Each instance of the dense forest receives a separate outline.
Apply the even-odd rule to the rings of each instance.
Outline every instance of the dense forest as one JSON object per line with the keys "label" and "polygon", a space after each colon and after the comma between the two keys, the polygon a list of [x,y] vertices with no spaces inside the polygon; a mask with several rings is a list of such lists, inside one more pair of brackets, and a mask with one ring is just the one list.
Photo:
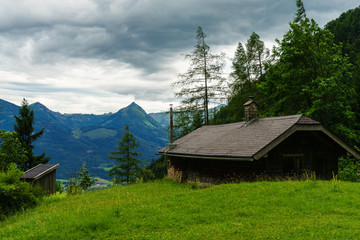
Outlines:
{"label": "dense forest", "polygon": [[[343,13],[339,18],[330,22],[323,28],[319,27],[315,20],[308,18],[302,1],[296,1],[298,9],[293,20],[289,24],[289,29],[282,39],[276,39],[276,43],[271,52],[266,47],[258,34],[253,32],[245,44],[239,43],[232,61],[232,72],[229,77],[230,83],[226,92],[227,104],[214,114],[208,124],[221,124],[242,121],[244,117],[243,104],[247,101],[249,96],[254,96],[257,103],[260,117],[281,116],[301,113],[320,121],[328,128],[345,140],[352,146],[360,148],[359,139],[360,133],[359,129],[360,111],[359,107],[360,91],[360,7]],[[179,135],[187,133],[199,126],[199,115],[193,112],[193,122],[185,121],[183,112],[176,121],[175,126],[181,128],[185,124],[188,130]],[[200,39],[198,33],[198,44],[192,54],[196,55],[201,47],[205,49],[199,56],[206,64],[206,55],[210,48],[204,43],[204,39]],[[200,106],[202,100],[205,106],[210,100],[210,94],[198,102],[198,112],[208,108]],[[204,78],[210,79],[210,74],[206,73]],[[183,101],[182,108],[189,102]],[[221,65],[216,70],[221,71]],[[206,66],[201,71],[206,72]],[[203,125],[208,121],[202,120]]]}

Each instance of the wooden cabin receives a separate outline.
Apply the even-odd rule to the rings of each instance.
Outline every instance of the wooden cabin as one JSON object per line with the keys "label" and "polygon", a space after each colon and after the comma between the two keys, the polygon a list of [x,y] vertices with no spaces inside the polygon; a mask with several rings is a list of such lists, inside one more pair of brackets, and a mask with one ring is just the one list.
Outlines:
{"label": "wooden cabin", "polygon": [[45,193],[49,195],[49,194],[53,194],[56,193],[56,170],[59,166],[59,164],[40,164],[26,171],[22,177],[21,175],[21,179],[25,180],[26,182],[30,182],[34,185],[37,186],[35,185],[41,186]]}
{"label": "wooden cabin", "polygon": [[205,183],[219,183],[242,179],[247,180],[255,179],[260,176],[280,177],[309,175],[315,173],[317,177],[325,179],[332,178],[333,174],[337,174],[338,168],[338,158],[342,156],[351,155],[360,160],[360,153],[351,147],[317,121],[301,114],[288,116],[263,118],[257,118],[256,104],[252,98],[245,105],[245,121],[228,124],[203,126],[158,151],[159,154],[168,157],[168,176],[181,182],[192,181],[199,181]]}

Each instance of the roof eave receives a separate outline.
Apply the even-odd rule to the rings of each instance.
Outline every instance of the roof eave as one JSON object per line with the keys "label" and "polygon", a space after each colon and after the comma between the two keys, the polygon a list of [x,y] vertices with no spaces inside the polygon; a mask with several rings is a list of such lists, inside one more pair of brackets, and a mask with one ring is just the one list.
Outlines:
{"label": "roof eave", "polygon": [[193,158],[201,159],[216,160],[220,160],[239,161],[253,161],[254,159],[255,158],[249,157],[239,157],[221,156],[208,156],[204,155],[188,154],[176,153],[162,152],[158,152],[157,155],[167,156],[172,157]]}
{"label": "roof eave", "polygon": [[57,164],[53,166],[45,171],[34,177],[34,180],[36,180],[43,176],[44,175],[58,168],[59,166],[59,164]]}
{"label": "roof eave", "polygon": [[346,151],[357,159],[360,159],[360,153],[352,147],[350,146],[345,142],[339,138],[339,137],[329,130],[322,126],[321,126],[324,133],[331,138],[338,144],[346,150]]}
{"label": "roof eave", "polygon": [[[27,178],[30,179],[36,180],[40,178],[44,175],[54,170],[59,167],[59,164],[55,164],[57,165],[54,165],[45,171],[44,171],[32,178]],[[26,178],[24,177],[26,174],[27,173],[43,164],[39,164],[34,167],[26,171],[23,176],[20,177],[22,178]]]}

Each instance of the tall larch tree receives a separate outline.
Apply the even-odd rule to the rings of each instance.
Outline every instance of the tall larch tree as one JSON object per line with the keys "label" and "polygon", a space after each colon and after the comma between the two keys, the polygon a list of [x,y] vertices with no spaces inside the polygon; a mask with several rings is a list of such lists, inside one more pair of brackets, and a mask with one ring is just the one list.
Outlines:
{"label": "tall larch tree", "polygon": [[178,110],[179,111],[192,112],[203,111],[205,125],[209,123],[209,102],[222,97],[224,92],[223,84],[225,80],[222,73],[225,63],[223,53],[215,55],[211,53],[210,48],[205,42],[206,36],[201,27],[197,27],[197,43],[194,50],[190,53],[185,55],[185,59],[189,60],[190,65],[188,69],[185,73],[179,74],[178,79],[172,85],[175,89],[175,96],[181,99],[181,105]]}
{"label": "tall larch tree", "polygon": [[44,128],[38,132],[34,134],[34,123],[35,125],[34,111],[29,108],[27,100],[23,99],[21,107],[19,109],[19,116],[14,116],[15,118],[14,131],[16,132],[17,136],[21,143],[23,150],[27,157],[27,161],[18,164],[19,170],[25,171],[39,164],[43,164],[49,162],[50,157],[45,156],[45,152],[38,156],[35,156],[33,152],[34,147],[33,142],[43,135],[44,131]]}

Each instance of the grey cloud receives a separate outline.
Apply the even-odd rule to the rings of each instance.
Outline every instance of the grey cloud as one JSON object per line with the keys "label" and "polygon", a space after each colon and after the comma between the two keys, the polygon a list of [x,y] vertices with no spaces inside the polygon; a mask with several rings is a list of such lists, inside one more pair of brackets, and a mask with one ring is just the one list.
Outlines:
{"label": "grey cloud", "polygon": [[[266,29],[271,21],[267,16],[274,6],[279,6],[279,1],[229,1],[225,3],[217,1],[207,1],[207,5],[202,1],[183,1],[179,2],[145,1],[93,1],[94,7],[87,8],[75,14],[73,9],[67,12],[62,9],[57,12],[49,7],[45,7],[44,11],[34,11],[26,17],[15,20],[16,15],[9,18],[13,20],[13,27],[8,21],[2,28],[2,34],[13,40],[16,39],[31,38],[34,50],[32,57],[33,61],[55,61],[60,57],[115,59],[133,64],[137,68],[142,68],[152,72],[161,68],[161,59],[156,60],[151,56],[159,52],[184,51],[192,48],[195,43],[195,29],[202,25],[208,36],[209,44],[232,44],[239,41],[241,37],[248,36],[254,31]],[[288,1],[282,0],[282,7],[289,6]],[[94,13],[93,17],[88,13]],[[51,13],[46,13],[46,9]]]}
{"label": "grey cloud", "polygon": [[[295,1],[281,0],[259,1],[213,1],[180,1],[105,1],[86,1],[89,6],[84,6],[84,10],[78,5],[73,6],[68,4],[63,7],[58,4],[49,4],[39,10],[31,10],[28,15],[10,14],[4,13],[3,20],[9,15],[9,19],[1,25],[2,32],[10,38],[21,38],[22,35],[32,39],[34,51],[33,56],[33,61],[56,61],[59,56],[86,58],[115,59],[133,64],[137,68],[146,69],[150,72],[158,70],[156,62],[152,55],[158,52],[185,51],[192,48],[195,43],[195,31],[198,26],[202,26],[207,34],[209,45],[222,45],[235,44],[239,41],[243,41],[254,31],[264,38],[274,38],[279,34],[270,30],[280,25],[286,25],[292,18],[296,10]],[[323,4],[304,1],[307,8],[314,9],[327,6]],[[28,7],[21,4],[17,7]],[[155,63],[149,64],[150,60]],[[334,0],[331,6],[335,5]]]}
{"label": "grey cloud", "polygon": [[42,83],[27,83],[15,81],[11,80],[12,81],[3,80],[3,78],[0,86],[9,90],[28,92],[47,93],[53,93],[72,92],[76,92],[80,94],[91,94],[89,95],[96,93],[96,91],[90,89],[82,88],[63,87],[55,87],[48,84]]}
{"label": "grey cloud", "polygon": [[[151,60],[151,55],[160,52],[167,52],[191,49],[195,42],[195,31],[197,26],[202,26],[207,34],[209,45],[221,45],[234,44],[247,38],[254,30],[265,38],[275,38],[278,33],[270,31],[280,25],[285,26],[292,18],[296,10],[295,1],[277,0],[213,1],[182,1],[112,1],[95,0],[86,2],[83,6],[70,4],[65,2],[64,6],[52,2],[41,7],[34,6],[27,12],[24,8],[29,7],[29,3],[17,4],[18,11],[8,13],[4,11],[0,23],[1,34],[15,41],[24,37],[32,39],[34,51],[33,56],[34,61],[50,60],[55,61],[59,56],[87,58],[115,59],[133,64],[137,67],[151,70],[155,65],[146,63]],[[306,7],[312,11],[328,7],[330,11],[337,3],[333,0],[331,4],[311,1],[304,1]],[[148,58],[140,62],[134,55],[140,53]],[[22,14],[21,8],[29,14]]]}
{"label": "grey cloud", "polygon": [[129,95],[136,96],[137,99],[141,99],[144,101],[167,101],[171,100],[175,101],[175,99],[172,94],[171,90],[165,90],[161,87],[157,87],[141,86],[133,87],[135,86],[122,86],[111,90],[111,92],[121,95]]}

